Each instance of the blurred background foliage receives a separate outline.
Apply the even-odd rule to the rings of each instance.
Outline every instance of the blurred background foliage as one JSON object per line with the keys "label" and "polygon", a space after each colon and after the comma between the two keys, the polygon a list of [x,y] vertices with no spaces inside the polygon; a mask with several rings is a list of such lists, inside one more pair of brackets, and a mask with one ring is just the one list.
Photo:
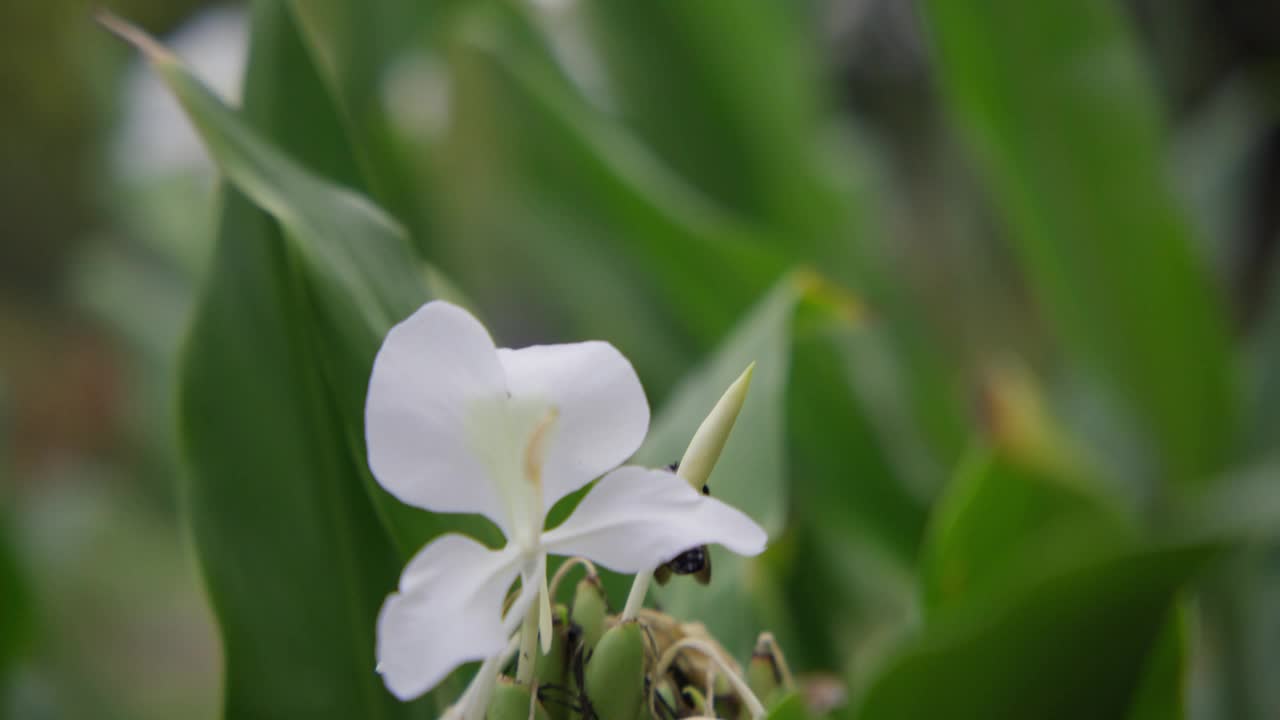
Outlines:
{"label": "blurred background foliage", "polygon": [[712,588],[677,582],[654,594],[664,609],[703,621],[741,658],[760,629],[773,630],[814,696],[843,687],[837,717],[1275,717],[1280,711],[1280,558],[1275,426],[1280,399],[1280,293],[1273,292],[1280,213],[1280,6],[1246,0],[1017,0],[593,1],[260,0],[249,4],[116,0],[107,7],[158,36],[193,68],[156,71],[94,24],[88,2],[0,5],[0,218],[0,714],[29,718],[429,717],[457,686],[405,707],[389,699],[371,672],[373,615],[408,554],[447,527],[487,531],[472,520],[408,512],[373,486],[363,464],[360,413],[368,364],[384,329],[430,296],[469,304],[505,345],[607,338],[636,364],[656,415],[641,461],[659,466],[677,458],[703,412],[751,359],[759,362],[752,395],[711,487],[765,524],[774,540],[758,562],[716,555]]}

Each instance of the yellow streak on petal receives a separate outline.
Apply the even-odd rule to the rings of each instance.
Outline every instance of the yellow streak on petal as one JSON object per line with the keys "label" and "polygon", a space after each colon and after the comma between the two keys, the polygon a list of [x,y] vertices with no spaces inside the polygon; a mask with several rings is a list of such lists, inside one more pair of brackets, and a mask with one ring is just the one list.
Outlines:
{"label": "yellow streak on petal", "polygon": [[558,408],[552,406],[534,428],[530,436],[524,455],[524,473],[526,480],[540,490],[542,485],[542,469],[547,444],[551,430],[558,419]]}

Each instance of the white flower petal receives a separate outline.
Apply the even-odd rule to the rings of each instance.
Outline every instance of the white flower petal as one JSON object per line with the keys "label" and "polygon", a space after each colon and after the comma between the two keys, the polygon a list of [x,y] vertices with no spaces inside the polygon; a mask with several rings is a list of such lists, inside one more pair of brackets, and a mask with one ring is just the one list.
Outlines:
{"label": "white flower petal", "polygon": [[503,651],[508,635],[501,610],[508,588],[519,573],[519,554],[511,547],[496,552],[462,535],[449,534],[432,541],[411,560],[401,577],[399,592],[389,595],[380,612],[377,627],[377,666],[389,690],[401,699],[412,699],[430,690],[451,670],[464,662],[489,657]]}
{"label": "white flower petal", "polygon": [[553,624],[551,612],[550,597],[546,572],[546,553],[540,553],[538,572],[540,582],[539,601],[539,631],[541,643],[541,650],[544,655],[550,652],[553,638]]}
{"label": "white flower petal", "polygon": [[718,543],[741,555],[756,555],[765,549],[767,534],[756,522],[733,507],[697,492],[684,480],[669,472],[632,466],[619,468],[602,479],[587,495],[564,523],[544,534],[543,543],[548,552],[561,555],[581,555],[619,572],[632,573],[648,570],[672,558],[681,552],[705,544]]}
{"label": "white flower petal", "polygon": [[428,303],[389,332],[375,360],[366,403],[366,435],[370,468],[380,484],[403,502],[434,511],[480,513],[507,529],[507,510],[489,468],[474,447],[476,407],[492,407],[506,400],[506,380],[493,343],[485,328],[465,310],[442,301]]}
{"label": "white flower petal", "polygon": [[557,428],[546,451],[543,472],[544,512],[558,500],[623,462],[639,447],[648,429],[649,409],[641,384],[631,364],[610,344],[598,341],[571,344],[536,346],[515,350],[499,348],[498,352],[513,398],[539,398],[558,410]]}

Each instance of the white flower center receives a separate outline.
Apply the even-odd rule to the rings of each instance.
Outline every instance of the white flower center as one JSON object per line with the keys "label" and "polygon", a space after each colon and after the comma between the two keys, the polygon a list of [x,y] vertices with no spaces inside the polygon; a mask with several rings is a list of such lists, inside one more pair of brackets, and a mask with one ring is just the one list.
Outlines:
{"label": "white flower center", "polygon": [[472,449],[486,466],[495,482],[509,521],[509,542],[519,547],[527,557],[533,557],[540,549],[544,519],[542,471],[546,455],[558,418],[558,409],[542,397],[503,397],[498,399],[475,402],[469,415],[468,435]]}

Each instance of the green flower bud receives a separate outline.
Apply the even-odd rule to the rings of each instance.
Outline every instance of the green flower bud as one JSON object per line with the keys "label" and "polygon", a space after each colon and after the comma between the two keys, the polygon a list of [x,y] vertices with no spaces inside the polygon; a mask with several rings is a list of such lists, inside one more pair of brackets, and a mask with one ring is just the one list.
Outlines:
{"label": "green flower bud", "polygon": [[605,629],[605,620],[608,613],[607,602],[604,590],[597,576],[592,575],[582,579],[576,586],[570,619],[581,631],[581,645],[584,658],[589,657],[599,641]]}
{"label": "green flower bud", "polygon": [[765,632],[760,635],[747,668],[746,677],[748,686],[766,707],[771,707],[789,691],[793,689],[789,669],[781,651],[771,633]]}
{"label": "green flower bud", "polygon": [[722,451],[745,400],[755,365],[754,361],[726,391],[696,431],[684,455],[678,465],[677,474],[688,481],[697,491],[702,491]]}
{"label": "green flower bud", "polygon": [[[547,713],[540,704],[533,702],[529,687],[503,680],[495,687],[492,694],[486,716],[486,720],[528,720],[532,716],[536,720],[549,720]],[[531,704],[534,712],[531,716]]]}
{"label": "green flower bud", "polygon": [[556,695],[541,695],[546,701],[547,713],[552,720],[565,720],[568,716],[568,707],[572,692],[568,685],[569,640],[568,635],[569,625],[568,612],[563,604],[557,604],[552,610],[552,629],[553,635],[550,650],[545,654],[539,655],[536,660],[534,675],[538,687],[547,689]]}
{"label": "green flower bud", "polygon": [[639,623],[627,622],[609,629],[600,639],[585,669],[585,696],[598,718],[611,720],[637,720],[646,705],[644,635]]}
{"label": "green flower bud", "polygon": [[771,655],[765,654],[753,653],[747,668],[746,679],[749,687],[767,708],[773,705],[773,701],[781,688],[781,680],[776,666]]}

